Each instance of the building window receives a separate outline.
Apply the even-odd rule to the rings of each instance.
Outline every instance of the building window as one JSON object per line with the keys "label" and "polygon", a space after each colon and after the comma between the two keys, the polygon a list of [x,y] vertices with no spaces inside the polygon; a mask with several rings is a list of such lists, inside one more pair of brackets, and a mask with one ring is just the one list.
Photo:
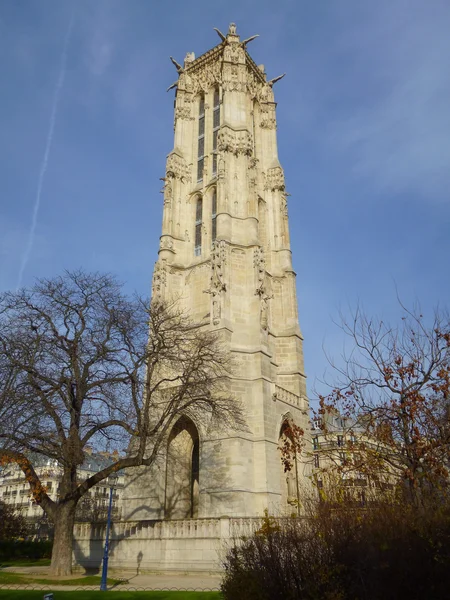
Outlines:
{"label": "building window", "polygon": [[315,468],[319,468],[320,467],[320,463],[319,456],[320,455],[316,454],[314,456],[314,466]]}
{"label": "building window", "polygon": [[319,441],[318,436],[314,436],[312,439],[313,443],[313,448],[314,450],[318,450],[319,448]]}
{"label": "building window", "polygon": [[201,232],[202,224],[202,199],[198,197],[196,204],[195,230],[195,256],[201,256],[202,236],[202,230]]}
{"label": "building window", "polygon": [[217,87],[214,91],[213,116],[213,156],[212,171],[213,175],[217,175],[217,149],[218,133],[220,125],[220,109],[219,90]]}
{"label": "building window", "polygon": [[343,435],[338,435],[337,438],[337,443],[338,447],[343,447],[344,444],[344,440]]}
{"label": "building window", "polygon": [[201,95],[199,103],[199,111],[198,134],[198,152],[197,175],[197,181],[202,181],[203,179],[204,160],[205,138],[205,100],[203,95]]}
{"label": "building window", "polygon": [[217,231],[217,194],[216,189],[213,190],[212,199],[212,241],[213,243],[216,239]]}

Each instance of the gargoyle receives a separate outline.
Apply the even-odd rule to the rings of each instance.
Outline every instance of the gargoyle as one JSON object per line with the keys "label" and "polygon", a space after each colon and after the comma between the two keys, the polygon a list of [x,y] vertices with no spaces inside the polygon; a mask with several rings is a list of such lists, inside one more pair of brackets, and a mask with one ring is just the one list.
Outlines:
{"label": "gargoyle", "polygon": [[284,74],[283,74],[268,81],[267,84],[271,87],[278,81],[282,79],[286,74],[285,72]]}

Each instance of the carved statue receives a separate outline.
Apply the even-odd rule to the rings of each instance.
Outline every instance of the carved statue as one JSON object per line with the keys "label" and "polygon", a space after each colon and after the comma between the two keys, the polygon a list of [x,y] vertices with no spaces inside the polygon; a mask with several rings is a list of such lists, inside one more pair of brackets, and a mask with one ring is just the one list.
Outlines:
{"label": "carved statue", "polygon": [[264,297],[261,297],[260,310],[260,320],[261,328],[266,331],[268,328],[268,299],[270,299],[266,296],[262,296]]}
{"label": "carved statue", "polygon": [[223,179],[225,175],[225,162],[223,157],[221,155],[218,162],[218,179]]}
{"label": "carved statue", "polygon": [[292,470],[287,473],[286,481],[287,483],[287,490],[288,496],[287,500],[289,504],[295,504],[297,501],[297,483],[295,474]]}

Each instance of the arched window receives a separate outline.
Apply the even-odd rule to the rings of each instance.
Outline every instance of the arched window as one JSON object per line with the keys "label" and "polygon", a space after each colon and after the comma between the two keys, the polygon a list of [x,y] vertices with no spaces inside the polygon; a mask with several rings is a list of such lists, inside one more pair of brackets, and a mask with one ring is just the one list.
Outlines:
{"label": "arched window", "polygon": [[216,239],[217,233],[217,193],[215,187],[212,194],[212,241],[213,243]]}
{"label": "arched window", "polygon": [[195,256],[200,256],[202,248],[202,215],[203,209],[202,198],[197,198],[196,204],[195,225]]}
{"label": "arched window", "polygon": [[198,153],[197,176],[197,181],[202,181],[203,177],[204,161],[205,137],[205,102],[204,95],[201,95],[199,102],[199,110],[198,133]]}
{"label": "arched window", "polygon": [[173,519],[180,518],[196,518],[198,514],[199,484],[199,437],[197,428],[189,418],[181,417],[174,426],[169,437],[167,452],[166,482],[165,497],[165,517]]}
{"label": "arched window", "polygon": [[220,125],[220,106],[219,89],[215,88],[214,92],[213,113],[213,142],[212,146],[213,150],[213,156],[212,171],[213,175],[217,175],[217,149],[218,133]]}

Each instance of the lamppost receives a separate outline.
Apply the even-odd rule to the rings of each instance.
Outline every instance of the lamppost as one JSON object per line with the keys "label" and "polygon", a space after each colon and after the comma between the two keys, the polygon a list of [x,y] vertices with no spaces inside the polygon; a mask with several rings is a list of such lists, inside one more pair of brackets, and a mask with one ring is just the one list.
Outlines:
{"label": "lamppost", "polygon": [[111,522],[112,504],[114,488],[118,478],[118,473],[111,473],[108,478],[109,485],[110,487],[109,502],[107,518],[106,536],[104,550],[102,571],[102,575],[100,587],[100,591],[107,591],[107,574],[108,570],[109,548],[109,538]]}

